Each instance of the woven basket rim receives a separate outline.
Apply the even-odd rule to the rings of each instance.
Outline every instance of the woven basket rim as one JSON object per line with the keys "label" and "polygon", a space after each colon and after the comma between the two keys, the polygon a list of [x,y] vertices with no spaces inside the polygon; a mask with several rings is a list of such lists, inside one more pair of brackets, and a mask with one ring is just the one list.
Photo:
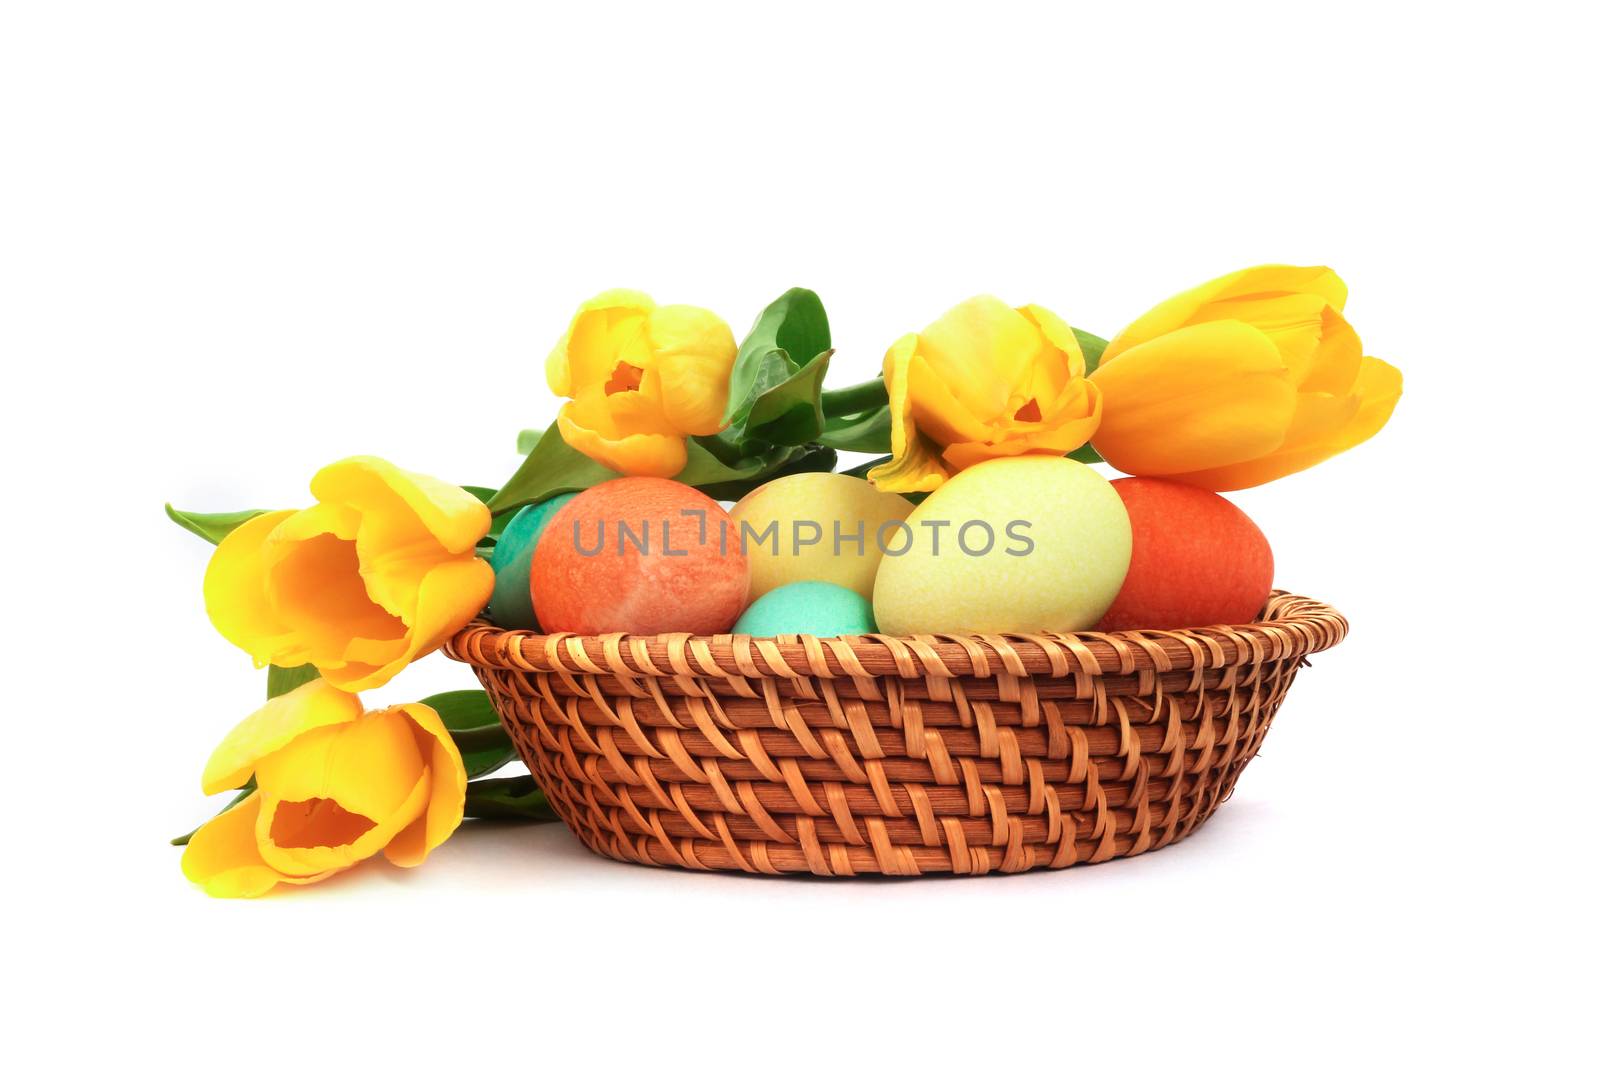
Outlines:
{"label": "woven basket rim", "polygon": [[1337,645],[1349,631],[1346,618],[1328,604],[1274,589],[1258,621],[1247,624],[1175,630],[975,635],[933,634],[900,637],[878,634],[823,639],[811,636],[764,638],[728,634],[594,635],[503,630],[480,617],[447,640],[445,651],[450,657],[476,666],[585,675],[732,677],[773,677],[928,676],[959,677],[1127,674],[1141,671],[1206,670],[1304,657]]}

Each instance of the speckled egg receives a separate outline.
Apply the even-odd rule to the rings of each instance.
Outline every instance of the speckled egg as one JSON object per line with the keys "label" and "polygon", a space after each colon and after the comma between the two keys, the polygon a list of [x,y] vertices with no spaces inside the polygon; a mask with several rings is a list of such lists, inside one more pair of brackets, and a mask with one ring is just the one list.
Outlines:
{"label": "speckled egg", "polygon": [[664,633],[725,634],[745,607],[749,569],[722,505],[699,491],[676,481],[651,477],[623,477],[587,489],[562,508],[538,540],[531,565],[531,590],[535,610],[543,632],[660,634]]}
{"label": "speckled egg", "polygon": [[758,597],[745,611],[733,628],[733,633],[762,637],[796,634],[807,634],[819,637],[833,637],[876,632],[871,602],[857,592],[828,582],[802,581],[779,586]]}
{"label": "speckled egg", "polygon": [[908,530],[891,542],[876,579],[872,606],[881,631],[889,634],[1072,631],[1095,625],[1115,598],[1128,569],[1131,551],[1131,524],[1120,498],[1104,477],[1078,462],[1056,457],[1028,456],[990,460],[966,469],[931,494],[908,518]]}
{"label": "speckled egg", "polygon": [[789,475],[755,488],[734,506],[729,517],[742,532],[751,570],[750,596],[753,600],[780,586],[802,581],[826,581],[871,599],[876,572],[883,556],[879,534],[886,540],[896,532],[893,523],[907,519],[914,505],[898,494],[879,492],[864,480],[840,474],[818,472]]}
{"label": "speckled egg", "polygon": [[530,582],[531,559],[540,535],[553,515],[566,503],[576,498],[577,493],[566,493],[520,509],[506,526],[497,541],[490,561],[495,573],[495,583],[490,605],[490,614],[496,625],[508,629],[536,629],[538,624],[531,599]]}

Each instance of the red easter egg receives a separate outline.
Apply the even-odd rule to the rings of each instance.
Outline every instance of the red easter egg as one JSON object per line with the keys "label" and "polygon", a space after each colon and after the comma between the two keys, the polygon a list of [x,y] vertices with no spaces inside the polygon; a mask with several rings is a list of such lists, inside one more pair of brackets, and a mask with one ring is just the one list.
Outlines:
{"label": "red easter egg", "polygon": [[1130,629],[1168,629],[1253,622],[1268,599],[1273,579],[1273,558],[1267,539],[1253,521],[1233,503],[1210,491],[1151,477],[1130,477],[1111,481],[1127,510],[1132,528],[1132,557],[1124,585],[1096,629],[1103,631]]}
{"label": "red easter egg", "polygon": [[682,483],[655,477],[626,477],[601,483],[579,494],[552,516],[533,553],[529,579],[536,615],[544,632],[659,634],[683,632],[706,634],[727,633],[744,608],[750,573],[737,530],[714,499]]}

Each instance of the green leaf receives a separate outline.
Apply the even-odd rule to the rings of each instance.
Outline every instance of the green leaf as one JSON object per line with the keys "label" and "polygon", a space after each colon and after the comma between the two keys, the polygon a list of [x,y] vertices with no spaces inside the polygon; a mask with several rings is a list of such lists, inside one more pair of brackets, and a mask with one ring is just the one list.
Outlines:
{"label": "green leaf", "polygon": [[525,429],[519,432],[516,446],[518,454],[526,456],[532,452],[546,431],[534,429]]}
{"label": "green leaf", "polygon": [[[244,800],[256,790],[256,783],[253,775],[243,788],[239,790],[218,813],[219,816],[229,810]],[[172,839],[169,844],[176,846],[183,846],[188,844],[192,837],[200,828],[200,826],[188,833]]]}
{"label": "green leaf", "polygon": [[801,445],[814,440],[824,427],[824,417],[821,405],[822,385],[832,354],[830,349],[799,368],[791,376],[761,393],[743,418],[741,436],[777,445]]}
{"label": "green leaf", "polygon": [[518,757],[513,744],[503,728],[486,692],[481,689],[442,692],[418,702],[435,709],[460,751],[468,778],[476,778],[493,772]]}
{"label": "green leaf", "polygon": [[203,513],[180,511],[168,503],[164,506],[167,516],[180,526],[214,545],[219,543],[231,532],[251,519],[267,512],[263,509],[259,509],[227,513]]}
{"label": "green leaf", "polygon": [[1086,443],[1067,455],[1067,457],[1081,463],[1088,464],[1104,462],[1104,460],[1090,442]]}
{"label": "green leaf", "polygon": [[320,676],[318,669],[313,665],[308,664],[302,666],[285,668],[274,665],[268,666],[267,687],[267,696],[269,700],[283,695]]}
{"label": "green leaf", "polygon": [[1085,361],[1085,374],[1092,374],[1098,367],[1104,351],[1108,344],[1107,340],[1074,327],[1072,331],[1077,339]]}
{"label": "green leaf", "polygon": [[553,424],[544,432],[518,469],[501,489],[486,502],[496,515],[513,512],[523,506],[539,502],[562,493],[579,491],[621,475],[569,446]]}
{"label": "green leaf", "polygon": [[860,452],[888,452],[891,447],[892,417],[888,407],[880,407],[876,409],[849,415],[827,417],[823,431],[817,438],[819,443],[841,450]]}
{"label": "green leaf", "polygon": [[765,392],[792,377],[799,370],[833,347],[826,314],[818,295],[809,289],[792,288],[763,310],[739,349],[730,377],[729,399],[722,419],[731,425]]}
{"label": "green leaf", "polygon": [[489,819],[511,819],[537,821],[551,821],[556,818],[544,795],[531,775],[512,777],[484,779],[468,783],[465,801],[465,816],[470,818]]}
{"label": "green leaf", "polygon": [[768,450],[731,459],[721,446],[725,443],[715,438],[699,437],[686,440],[687,462],[675,479],[690,485],[701,485],[755,477],[775,455],[786,454],[789,450]]}
{"label": "green leaf", "polygon": [[439,715],[446,728],[452,731],[473,729],[486,726],[499,724],[499,719],[486,692],[480,688],[442,692],[419,701],[431,708]]}
{"label": "green leaf", "polygon": [[[813,443],[804,446],[776,449],[760,455],[747,457],[732,468],[723,464],[702,446],[697,460],[695,447],[700,439],[690,439],[691,465],[695,465],[694,473],[699,480],[691,483],[715,500],[736,501],[758,485],[789,474],[818,471],[823,472],[832,471],[837,464],[837,454],[834,449]],[[724,472],[724,480],[715,480],[718,470]],[[679,480],[687,480],[680,473]]]}

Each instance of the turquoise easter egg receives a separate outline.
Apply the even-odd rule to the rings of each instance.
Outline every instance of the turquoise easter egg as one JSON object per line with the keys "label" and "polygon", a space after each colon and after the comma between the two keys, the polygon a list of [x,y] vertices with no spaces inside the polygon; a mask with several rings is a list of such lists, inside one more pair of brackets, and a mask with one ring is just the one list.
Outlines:
{"label": "turquoise easter egg", "polygon": [[530,568],[532,556],[540,535],[553,515],[578,494],[566,493],[523,508],[512,518],[498,539],[490,561],[495,574],[495,584],[489,607],[495,624],[506,629],[537,629],[538,625],[532,603],[530,587]]}
{"label": "turquoise easter egg", "polygon": [[761,637],[797,634],[831,637],[871,633],[876,630],[871,603],[857,592],[831,583],[818,581],[800,581],[779,586],[758,597],[736,622],[732,633]]}

